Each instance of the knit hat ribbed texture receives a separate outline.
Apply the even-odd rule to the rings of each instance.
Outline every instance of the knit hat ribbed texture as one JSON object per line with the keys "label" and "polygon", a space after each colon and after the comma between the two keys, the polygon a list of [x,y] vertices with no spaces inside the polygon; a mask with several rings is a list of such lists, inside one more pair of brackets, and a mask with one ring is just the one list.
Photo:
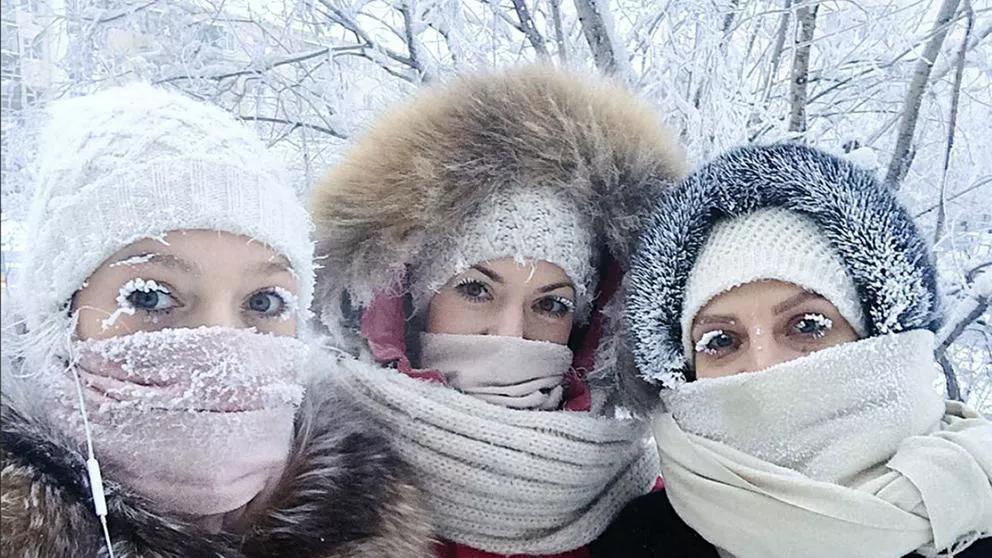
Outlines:
{"label": "knit hat ribbed texture", "polygon": [[765,208],[743,216],[722,220],[715,225],[687,279],[681,322],[683,343],[687,360],[692,361],[691,327],[696,314],[714,297],[735,287],[755,281],[773,279],[791,283],[820,295],[832,303],[860,336],[866,336],[865,318],[854,282],[847,273],[839,256],[813,222],[800,214],[781,208]]}
{"label": "knit hat ribbed texture", "polygon": [[434,295],[452,277],[481,262],[510,257],[523,266],[530,261],[547,261],[560,267],[573,282],[576,290],[576,320],[584,321],[590,308],[591,299],[596,287],[597,251],[591,225],[571,202],[549,190],[538,191],[520,188],[497,191],[449,235],[426,244],[413,267],[410,286],[415,308],[419,311],[425,309]]}
{"label": "knit hat ribbed texture", "polygon": [[309,307],[314,285],[310,217],[288,182],[287,174],[252,131],[220,108],[143,84],[132,84],[53,104],[48,121],[40,136],[35,189],[28,219],[30,247],[23,275],[23,312],[29,329],[54,318],[68,320],[66,305],[85,280],[111,255],[137,240],[160,237],[170,231],[200,229],[230,232],[260,241],[287,257],[299,279],[299,305],[302,312]]}

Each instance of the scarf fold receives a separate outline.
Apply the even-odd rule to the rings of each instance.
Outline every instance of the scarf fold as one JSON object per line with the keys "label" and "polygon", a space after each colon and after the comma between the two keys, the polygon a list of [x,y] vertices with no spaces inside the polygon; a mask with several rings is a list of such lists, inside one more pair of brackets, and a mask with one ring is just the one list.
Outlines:
{"label": "scarf fold", "polygon": [[463,545],[498,554],[554,554],[582,547],[597,537],[627,502],[650,491],[658,475],[658,457],[647,436],[646,428],[636,421],[600,418],[577,412],[537,412],[494,405],[439,384],[411,378],[393,370],[358,361],[344,361],[334,375],[334,381],[393,435],[394,445],[417,472],[425,488],[441,536]]}
{"label": "scarf fold", "polygon": [[804,556],[898,557],[916,551],[928,556],[960,551],[975,540],[992,532],[992,424],[956,404],[945,404],[934,388],[938,373],[932,355],[932,332],[917,330],[832,347],[763,371],[693,382],[663,395],[668,412],[655,417],[654,425],[668,496],[679,515],[710,542],[736,558]]}
{"label": "scarf fold", "polygon": [[424,368],[441,371],[450,386],[466,394],[490,403],[516,409],[545,410],[558,410],[562,404],[565,376],[573,361],[573,352],[566,346],[555,343],[527,340],[518,337],[422,333],[421,338],[421,364]]}
{"label": "scarf fold", "polygon": [[308,354],[308,346],[294,338],[259,334],[252,331],[213,327],[171,329],[75,343],[70,369],[56,369],[47,378],[53,418],[67,425],[67,431],[82,444],[86,440],[72,367],[79,373],[96,456],[108,474],[167,510],[205,520],[244,507],[280,477],[292,445],[294,415],[304,393],[302,373]]}

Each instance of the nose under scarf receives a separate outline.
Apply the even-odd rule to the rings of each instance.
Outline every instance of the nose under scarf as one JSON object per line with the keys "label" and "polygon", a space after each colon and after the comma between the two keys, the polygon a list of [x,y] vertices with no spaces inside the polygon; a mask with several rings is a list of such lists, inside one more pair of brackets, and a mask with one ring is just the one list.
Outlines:
{"label": "nose under scarf", "polygon": [[441,371],[450,386],[464,393],[491,403],[514,409],[555,410],[561,407],[564,390],[563,383],[573,358],[573,352],[565,345],[505,336],[438,334],[424,333],[421,337],[423,367]]}
{"label": "nose under scarf", "polygon": [[[308,353],[307,345],[296,339],[227,328],[206,327],[143,332],[107,339],[75,342],[72,363],[80,374],[96,454],[110,476],[168,510],[195,517],[215,515],[242,508],[280,476],[291,447],[294,415],[304,393],[302,372]],[[78,440],[85,439],[72,370],[59,368],[48,378],[55,403],[52,412]]]}

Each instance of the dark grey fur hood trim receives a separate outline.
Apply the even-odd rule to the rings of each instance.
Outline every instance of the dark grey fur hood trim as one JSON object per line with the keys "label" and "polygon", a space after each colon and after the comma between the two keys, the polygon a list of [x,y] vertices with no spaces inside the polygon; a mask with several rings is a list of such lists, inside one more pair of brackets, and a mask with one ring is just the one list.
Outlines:
{"label": "dark grey fur hood trim", "polygon": [[683,353],[680,321],[686,280],[715,222],[767,207],[781,207],[803,214],[817,224],[840,257],[853,280],[865,312],[869,336],[923,328],[936,331],[940,324],[935,268],[930,250],[910,216],[890,191],[868,171],[838,157],[797,143],[736,148],[697,170],[657,203],[632,259],[627,296],[628,328],[639,376],[655,386],[670,388],[691,377]]}
{"label": "dark grey fur hood trim", "polygon": [[[248,527],[237,533],[211,534],[182,519],[156,510],[154,505],[108,477],[104,479],[108,505],[108,525],[117,558],[241,558],[258,557],[349,558],[368,557],[401,558],[433,555],[429,521],[410,471],[364,413],[336,395],[326,383],[312,386],[298,417],[294,450],[286,471],[266,509],[250,518]],[[2,397],[2,532],[0,554],[6,557],[106,557],[101,527],[93,510],[83,453],[40,416],[31,416],[30,406],[5,392]]]}

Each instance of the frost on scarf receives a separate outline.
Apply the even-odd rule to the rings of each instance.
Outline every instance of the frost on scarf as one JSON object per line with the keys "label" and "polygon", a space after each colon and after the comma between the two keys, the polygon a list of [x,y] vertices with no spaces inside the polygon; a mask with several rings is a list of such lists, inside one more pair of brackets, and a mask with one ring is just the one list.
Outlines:
{"label": "frost on scarf", "polygon": [[84,387],[85,411],[91,428],[96,455],[114,478],[170,510],[197,516],[228,512],[243,505],[259,494],[266,484],[280,475],[291,446],[294,415],[304,393],[302,372],[308,356],[307,346],[295,338],[260,334],[251,330],[211,327],[191,329],[169,329],[73,343],[74,356],[68,368],[53,367],[48,377],[52,419],[67,426],[66,433],[81,443],[85,437],[72,374],[75,368]]}
{"label": "frost on scarf", "polygon": [[94,400],[103,401],[96,411],[133,406],[161,411],[204,412],[238,412],[283,405],[298,405],[303,394],[301,373],[306,355],[305,346],[296,339],[227,328],[201,327],[194,329],[168,329],[97,340],[80,341],[75,344],[76,362],[85,385],[94,391]]}

